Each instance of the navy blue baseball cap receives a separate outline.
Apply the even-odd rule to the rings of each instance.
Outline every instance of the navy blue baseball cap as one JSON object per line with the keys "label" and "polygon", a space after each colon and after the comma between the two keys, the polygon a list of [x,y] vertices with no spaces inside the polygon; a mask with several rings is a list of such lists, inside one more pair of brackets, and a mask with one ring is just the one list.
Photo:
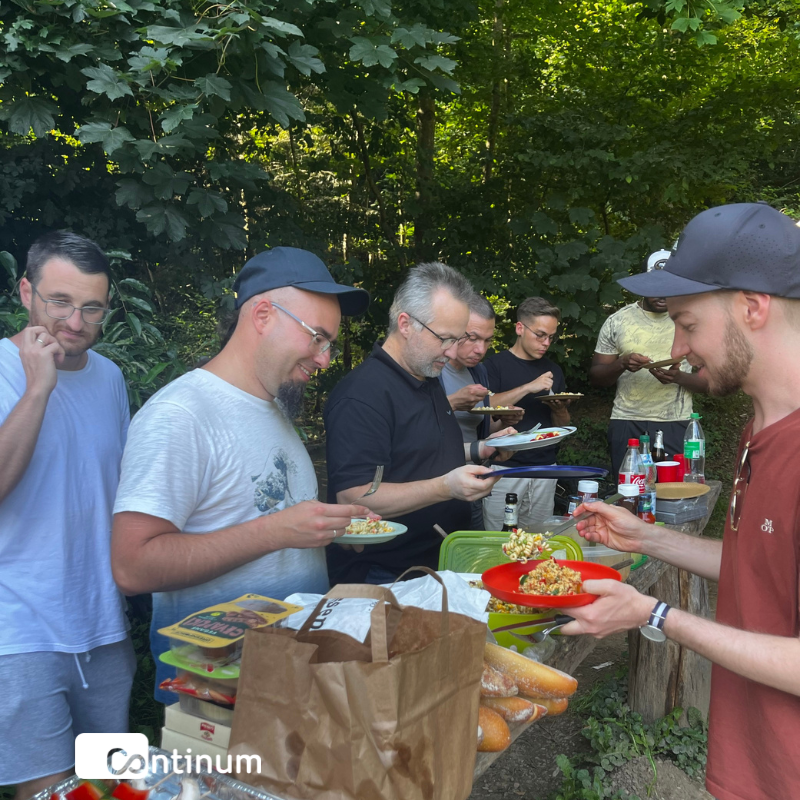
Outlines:
{"label": "navy blue baseball cap", "polygon": [[293,247],[276,247],[256,255],[247,262],[237,276],[233,286],[236,297],[236,309],[240,308],[245,301],[257,294],[273,289],[289,286],[311,292],[336,295],[339,300],[342,314],[346,316],[356,316],[366,312],[370,299],[369,293],[363,289],[337,284],[322,260],[311,252]]}
{"label": "navy blue baseball cap", "polygon": [[701,212],[686,225],[670,255],[662,267],[617,280],[626,290],[645,297],[668,297],[697,294],[725,289],[751,291],[789,298],[800,298],[800,230],[794,220],[765,203],[741,203],[715,207]]}

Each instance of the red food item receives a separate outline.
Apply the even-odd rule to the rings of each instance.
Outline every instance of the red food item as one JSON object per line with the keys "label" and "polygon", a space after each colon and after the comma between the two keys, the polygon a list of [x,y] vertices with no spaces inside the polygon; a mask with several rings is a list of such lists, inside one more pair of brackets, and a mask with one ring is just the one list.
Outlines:
{"label": "red food item", "polygon": [[112,791],[112,797],[117,798],[117,800],[145,800],[149,795],[149,790],[142,790],[136,789],[125,783],[121,783]]}
{"label": "red food item", "polygon": [[65,795],[66,800],[99,800],[104,795],[98,788],[88,781],[84,781]]}

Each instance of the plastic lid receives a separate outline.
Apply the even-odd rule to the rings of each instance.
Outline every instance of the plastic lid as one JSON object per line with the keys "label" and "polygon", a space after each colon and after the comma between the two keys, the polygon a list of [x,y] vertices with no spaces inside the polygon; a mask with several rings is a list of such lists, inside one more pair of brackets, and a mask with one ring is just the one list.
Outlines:
{"label": "plastic lid", "polygon": [[650,438],[648,434],[645,434],[640,437],[640,441],[643,443],[644,442],[650,442]]}
{"label": "plastic lid", "polygon": [[578,483],[578,492],[583,493],[599,493],[599,484],[597,481],[589,480],[580,480]]}
{"label": "plastic lid", "polygon": [[640,493],[638,485],[630,484],[620,484],[617,491],[625,497],[638,497]]}
{"label": "plastic lid", "polygon": [[632,438],[628,440],[628,446],[634,446],[638,447],[639,445],[639,439],[636,438]]}
{"label": "plastic lid", "polygon": [[701,419],[700,413],[694,412],[692,413],[691,414],[691,418],[694,419]]}

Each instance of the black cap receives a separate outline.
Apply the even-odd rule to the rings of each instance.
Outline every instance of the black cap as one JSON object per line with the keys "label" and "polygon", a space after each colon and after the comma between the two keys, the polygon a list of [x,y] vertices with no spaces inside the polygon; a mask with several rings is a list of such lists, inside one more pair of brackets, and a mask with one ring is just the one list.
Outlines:
{"label": "black cap", "polygon": [[245,301],[257,294],[273,289],[290,286],[311,292],[337,295],[343,316],[356,316],[365,312],[369,304],[370,296],[366,290],[337,284],[321,259],[309,251],[291,247],[277,247],[256,255],[247,262],[237,276],[233,287],[236,294],[236,309],[240,308]]}
{"label": "black cap", "polygon": [[680,236],[671,255],[662,268],[617,280],[625,289],[644,297],[668,297],[697,294],[724,289],[752,291],[790,298],[800,298],[800,230],[793,219],[764,203],[742,203],[715,207],[700,213],[687,224]]}

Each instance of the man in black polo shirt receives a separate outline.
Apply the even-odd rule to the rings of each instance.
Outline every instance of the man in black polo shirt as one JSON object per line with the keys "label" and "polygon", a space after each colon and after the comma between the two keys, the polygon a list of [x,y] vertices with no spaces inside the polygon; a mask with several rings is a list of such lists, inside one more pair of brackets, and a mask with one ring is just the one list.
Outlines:
{"label": "man in black polo shirt", "polygon": [[[517,339],[512,347],[487,359],[486,366],[489,378],[489,388],[495,392],[493,403],[498,406],[521,406],[526,413],[516,427],[521,431],[527,431],[539,422],[543,427],[568,425],[570,418],[567,406],[570,401],[560,401],[553,409],[536,399],[541,396],[565,391],[565,381],[562,369],[545,355],[556,336],[561,312],[541,297],[534,297],[526,299],[518,308],[516,328]],[[503,522],[504,499],[507,492],[515,492],[518,496],[519,526],[526,527],[542,521],[553,513],[556,480],[547,479],[505,478],[499,481],[491,496],[483,500],[486,530],[500,530]],[[553,446],[519,451],[503,464],[504,467],[549,465],[555,463],[557,447]]]}
{"label": "man in black polo shirt", "polygon": [[361,497],[369,488],[377,465],[386,467],[379,491],[360,502],[382,517],[407,525],[408,532],[387,543],[367,546],[359,553],[336,544],[328,547],[328,566],[331,583],[356,582],[382,583],[392,580],[410,566],[421,565],[437,568],[441,536],[432,528],[435,523],[448,532],[470,528],[470,502],[487,496],[496,480],[475,477],[491,470],[478,465],[465,465],[467,454],[478,463],[496,451],[479,441],[465,447],[458,423],[437,377],[464,338],[473,288],[458,272],[440,263],[415,266],[397,291],[390,312],[389,334],[382,345],[376,343],[370,356],[335,387],[325,407],[329,501],[348,503],[350,497]]}

